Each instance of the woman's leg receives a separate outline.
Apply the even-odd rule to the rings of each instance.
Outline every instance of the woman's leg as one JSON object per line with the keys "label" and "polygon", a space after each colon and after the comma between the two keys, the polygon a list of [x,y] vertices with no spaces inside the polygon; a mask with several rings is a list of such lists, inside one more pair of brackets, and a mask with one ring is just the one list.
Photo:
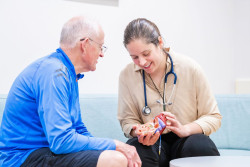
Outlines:
{"label": "woman's leg", "polygon": [[203,134],[195,134],[188,137],[178,139],[173,145],[171,149],[171,159],[173,159],[185,157],[204,156],[218,156],[220,155],[217,148],[212,140],[207,136]]}

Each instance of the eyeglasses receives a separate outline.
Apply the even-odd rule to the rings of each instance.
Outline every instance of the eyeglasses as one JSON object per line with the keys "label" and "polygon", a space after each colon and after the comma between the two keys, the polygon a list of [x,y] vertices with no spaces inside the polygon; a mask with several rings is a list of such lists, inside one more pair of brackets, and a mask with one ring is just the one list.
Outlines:
{"label": "eyeglasses", "polygon": [[[99,45],[100,49],[101,49],[102,53],[105,53],[107,49],[107,47],[97,42],[90,38],[88,38],[89,40]],[[83,41],[87,38],[83,38],[81,39],[79,40],[82,41]]]}

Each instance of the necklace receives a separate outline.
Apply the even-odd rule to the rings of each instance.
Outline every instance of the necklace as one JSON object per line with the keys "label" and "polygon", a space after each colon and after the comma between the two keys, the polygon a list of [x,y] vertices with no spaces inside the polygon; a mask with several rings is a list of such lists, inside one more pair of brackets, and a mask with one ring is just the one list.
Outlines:
{"label": "necklace", "polygon": [[[163,95],[162,95],[156,85],[151,77],[151,76],[152,75],[148,74],[150,79],[153,84],[155,89],[156,89],[162,99],[163,109],[165,112],[166,110],[165,95],[165,90],[166,84],[165,79],[167,72],[167,64],[165,68],[164,82],[164,86]],[[158,104],[159,103],[161,102],[157,100]],[[168,55],[167,53],[167,57],[168,59]]]}
{"label": "necklace", "polygon": [[156,89],[162,99],[163,99],[163,94],[162,96],[159,90],[155,84],[153,80],[150,75],[149,73],[149,77],[153,84],[155,89]]}
{"label": "necklace", "polygon": [[[165,98],[164,100],[165,96],[165,83],[164,81],[164,86],[163,95],[162,95],[154,82],[153,79],[152,79],[150,74],[148,74],[150,79],[154,86],[154,88],[155,88],[162,99],[163,103],[163,106],[164,112],[166,108],[164,102],[165,104]],[[165,68],[165,73],[164,78],[166,76],[167,70],[167,66],[165,67],[166,69]]]}

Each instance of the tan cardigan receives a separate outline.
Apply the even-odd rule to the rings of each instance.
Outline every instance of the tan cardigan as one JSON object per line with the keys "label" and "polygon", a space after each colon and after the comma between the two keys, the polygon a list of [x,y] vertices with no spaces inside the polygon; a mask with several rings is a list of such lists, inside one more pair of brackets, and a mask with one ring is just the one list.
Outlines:
{"label": "tan cardigan", "polygon": [[[170,50],[169,54],[170,54],[173,60],[174,70],[177,75],[177,79],[176,88],[172,98],[172,102],[173,104],[167,107],[167,111],[172,112],[183,125],[193,122],[197,123],[202,128],[204,135],[209,135],[220,127],[221,123],[221,116],[215,99],[204,73],[199,65],[188,57],[177,54]],[[147,102],[152,111],[149,116],[145,116],[142,114],[142,110],[145,105],[142,72],[140,68],[133,63],[126,66],[120,73],[119,82],[118,107],[118,118],[125,136],[130,137],[130,133],[133,125],[139,124],[143,124],[151,120],[163,110],[162,104],[155,102],[158,100],[163,101],[153,84],[148,75],[145,72],[147,98]],[[166,101],[167,101],[172,91],[174,78],[172,74],[168,76],[166,88]],[[163,77],[160,89],[161,94],[163,93],[164,83],[164,79]],[[170,61],[168,57],[167,64],[167,71],[170,71]],[[164,133],[168,133],[167,129]]]}

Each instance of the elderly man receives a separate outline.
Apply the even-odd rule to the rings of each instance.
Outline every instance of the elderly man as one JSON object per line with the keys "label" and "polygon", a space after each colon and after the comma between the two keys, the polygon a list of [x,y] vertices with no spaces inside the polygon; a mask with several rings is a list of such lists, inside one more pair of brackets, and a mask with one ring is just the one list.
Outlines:
{"label": "elderly man", "polygon": [[95,21],[85,17],[79,16],[71,19],[64,25],[61,33],[60,46],[55,52],[34,62],[22,71],[13,84],[8,95],[2,121],[0,132],[0,166],[32,166],[89,167],[131,166],[141,166],[141,162],[135,148],[119,141],[110,139],[93,137],[87,129],[81,119],[79,101],[78,80],[83,77],[82,72],[95,71],[98,58],[103,57],[106,47],[103,46],[104,40],[104,33],[100,25]]}

